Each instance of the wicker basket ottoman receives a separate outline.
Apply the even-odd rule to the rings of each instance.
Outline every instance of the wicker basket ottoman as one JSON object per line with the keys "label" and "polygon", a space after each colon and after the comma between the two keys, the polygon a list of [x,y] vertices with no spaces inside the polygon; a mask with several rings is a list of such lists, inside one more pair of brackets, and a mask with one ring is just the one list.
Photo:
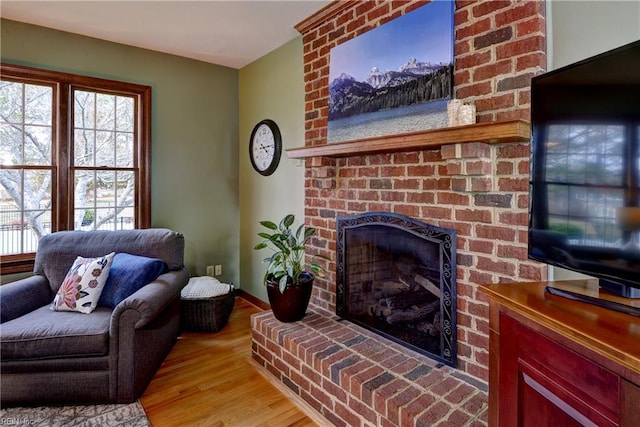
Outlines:
{"label": "wicker basket ottoman", "polygon": [[183,330],[192,331],[196,331],[217,332],[225,326],[234,307],[235,300],[234,289],[232,285],[224,284],[212,277],[195,277],[190,279],[189,284],[181,291],[181,322]]}

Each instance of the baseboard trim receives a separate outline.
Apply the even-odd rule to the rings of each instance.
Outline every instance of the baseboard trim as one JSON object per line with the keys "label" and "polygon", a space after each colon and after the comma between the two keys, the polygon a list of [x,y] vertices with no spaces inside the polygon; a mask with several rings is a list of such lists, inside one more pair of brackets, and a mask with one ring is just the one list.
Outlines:
{"label": "baseboard trim", "polygon": [[264,311],[270,310],[271,308],[269,304],[239,288],[236,292],[236,296],[239,296],[246,300],[253,305]]}

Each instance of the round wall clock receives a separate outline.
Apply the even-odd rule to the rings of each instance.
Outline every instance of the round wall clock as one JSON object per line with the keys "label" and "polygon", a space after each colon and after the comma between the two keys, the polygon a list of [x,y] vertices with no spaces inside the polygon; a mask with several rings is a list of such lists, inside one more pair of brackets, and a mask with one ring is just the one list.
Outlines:
{"label": "round wall clock", "polygon": [[271,175],[276,169],[279,163],[282,149],[281,135],[277,125],[273,120],[265,119],[255,125],[250,137],[249,146],[249,153],[251,162],[254,169],[259,173],[265,176]]}

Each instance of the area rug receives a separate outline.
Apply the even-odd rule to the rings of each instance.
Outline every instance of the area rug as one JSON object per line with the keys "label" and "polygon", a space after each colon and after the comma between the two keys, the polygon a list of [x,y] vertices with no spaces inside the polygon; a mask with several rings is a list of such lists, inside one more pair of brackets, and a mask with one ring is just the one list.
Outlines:
{"label": "area rug", "polygon": [[0,425],[63,427],[126,427],[147,427],[151,426],[139,401],[129,404],[91,405],[73,406],[19,407],[0,409]]}

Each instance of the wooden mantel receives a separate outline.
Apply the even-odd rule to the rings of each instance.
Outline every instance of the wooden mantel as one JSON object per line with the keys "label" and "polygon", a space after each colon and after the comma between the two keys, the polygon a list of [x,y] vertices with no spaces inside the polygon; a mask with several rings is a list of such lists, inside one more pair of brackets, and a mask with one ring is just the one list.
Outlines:
{"label": "wooden mantel", "polygon": [[438,148],[443,145],[451,144],[477,142],[490,144],[501,143],[526,142],[530,141],[530,123],[524,120],[519,120],[485,123],[436,129],[426,131],[365,139],[290,149],[286,150],[288,158],[295,159],[314,157],[343,157],[357,155],[418,150]]}

